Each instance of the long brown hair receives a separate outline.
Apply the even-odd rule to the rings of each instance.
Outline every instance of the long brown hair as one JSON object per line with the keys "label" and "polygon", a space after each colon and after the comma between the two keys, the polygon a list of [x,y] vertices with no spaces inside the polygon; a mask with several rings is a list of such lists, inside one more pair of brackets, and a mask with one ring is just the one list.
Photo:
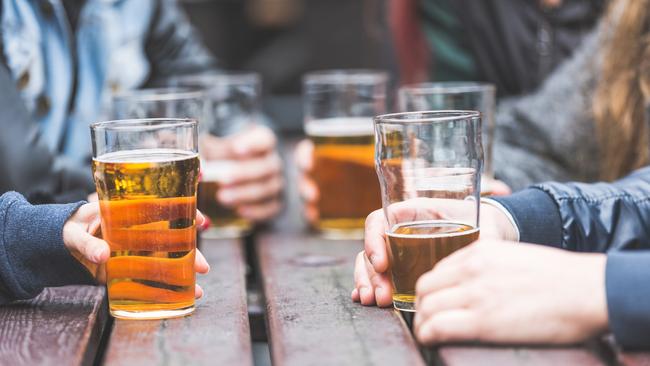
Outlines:
{"label": "long brown hair", "polygon": [[632,170],[650,163],[650,131],[645,110],[650,100],[650,0],[621,0],[612,2],[609,10],[608,21],[613,27],[603,45],[601,73],[594,98],[593,108],[597,137],[599,142],[601,159],[600,178],[609,181],[619,178]]}

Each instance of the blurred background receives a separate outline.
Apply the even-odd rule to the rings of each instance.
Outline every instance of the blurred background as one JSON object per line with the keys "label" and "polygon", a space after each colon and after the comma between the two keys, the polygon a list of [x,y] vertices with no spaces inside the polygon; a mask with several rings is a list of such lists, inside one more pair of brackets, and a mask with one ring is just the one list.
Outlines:
{"label": "blurred background", "polygon": [[287,133],[298,132],[302,130],[301,76],[308,71],[337,68],[364,68],[388,70],[395,74],[396,66],[387,20],[386,0],[181,0],[182,4],[192,22],[201,34],[206,45],[218,59],[221,67],[231,70],[257,71],[262,75],[264,96],[264,111],[274,122],[278,130]]}

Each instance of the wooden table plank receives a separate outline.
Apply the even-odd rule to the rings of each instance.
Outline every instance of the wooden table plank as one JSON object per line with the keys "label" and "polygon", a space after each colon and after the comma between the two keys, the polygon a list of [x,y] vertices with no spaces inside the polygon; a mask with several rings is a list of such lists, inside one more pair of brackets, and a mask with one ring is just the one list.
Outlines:
{"label": "wooden table plank", "polygon": [[107,318],[106,296],[104,287],[86,286],[67,286],[56,288],[47,288],[37,297],[29,301],[23,301],[1,306],[0,311],[0,365],[89,365],[93,363]]}
{"label": "wooden table plank", "polygon": [[512,347],[468,346],[449,346],[441,347],[438,351],[438,356],[439,364],[447,366],[460,366],[464,365],[489,366],[493,365],[508,366],[522,365],[531,366],[551,366],[560,365],[591,366],[604,366],[607,364],[600,360],[597,355],[593,354],[586,348],[572,347],[574,348]]}
{"label": "wooden table plank", "polygon": [[327,365],[348,364],[371,365],[420,365],[424,364],[416,345],[401,318],[393,310],[362,306],[351,301],[350,294],[353,284],[353,260],[362,247],[361,242],[349,241],[329,241],[305,235],[276,233],[264,234],[256,245],[267,306],[268,329],[273,365]]}
{"label": "wooden table plank", "polygon": [[177,319],[142,321],[124,320],[116,319],[108,346],[106,357],[106,365],[228,365],[252,365],[251,341],[247,311],[244,254],[239,240],[207,240],[203,239],[202,251],[211,266],[211,272],[205,276],[199,276],[198,281],[205,291],[204,298],[198,301],[195,313],[188,317]]}
{"label": "wooden table plank", "polygon": [[626,351],[622,349],[616,343],[612,334],[605,336],[601,339],[601,343],[604,348],[606,348],[607,352],[617,365],[624,366],[650,366],[650,352],[646,351]]}

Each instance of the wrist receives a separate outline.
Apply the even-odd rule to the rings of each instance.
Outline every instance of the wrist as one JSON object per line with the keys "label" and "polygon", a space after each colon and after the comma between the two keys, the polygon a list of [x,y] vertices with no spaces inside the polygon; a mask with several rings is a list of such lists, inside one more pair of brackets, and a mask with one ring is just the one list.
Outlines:
{"label": "wrist", "polygon": [[577,284],[584,289],[582,299],[584,303],[579,307],[584,310],[580,311],[583,327],[587,337],[603,333],[608,329],[608,323],[609,325],[605,279],[607,255],[598,253],[590,254],[581,253],[579,254],[574,254],[578,260],[575,264],[575,268],[579,269],[573,273],[580,275]]}
{"label": "wrist", "polygon": [[496,232],[496,237],[499,239],[509,241],[519,241],[519,231],[513,218],[507,209],[496,201],[482,197],[481,202],[481,227],[485,227],[487,228],[492,227]]}

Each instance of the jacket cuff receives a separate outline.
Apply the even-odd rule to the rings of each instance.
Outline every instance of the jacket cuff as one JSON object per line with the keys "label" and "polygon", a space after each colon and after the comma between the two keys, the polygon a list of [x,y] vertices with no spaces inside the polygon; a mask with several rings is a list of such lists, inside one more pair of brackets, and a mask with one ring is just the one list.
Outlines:
{"label": "jacket cuff", "polygon": [[65,246],[63,240],[63,226],[68,219],[84,202],[61,205],[31,205],[16,193],[5,214],[4,253],[9,263],[14,281],[10,281],[18,288],[9,289],[19,298],[31,298],[41,292],[44,287],[74,284],[94,284],[94,279],[87,269],[74,258]]}
{"label": "jacket cuff", "polygon": [[551,196],[540,189],[533,187],[520,191],[509,196],[501,197],[491,197],[491,199],[497,202],[509,211],[514,220],[519,232],[519,238],[521,242],[533,243],[556,247],[562,247],[562,224],[558,206]]}
{"label": "jacket cuff", "polygon": [[648,304],[650,304],[650,289],[647,285],[647,281],[650,276],[650,251],[638,251],[613,251],[608,253],[606,268],[606,291],[609,321],[609,326],[618,344],[624,348],[650,348],[650,312],[648,312]]}

